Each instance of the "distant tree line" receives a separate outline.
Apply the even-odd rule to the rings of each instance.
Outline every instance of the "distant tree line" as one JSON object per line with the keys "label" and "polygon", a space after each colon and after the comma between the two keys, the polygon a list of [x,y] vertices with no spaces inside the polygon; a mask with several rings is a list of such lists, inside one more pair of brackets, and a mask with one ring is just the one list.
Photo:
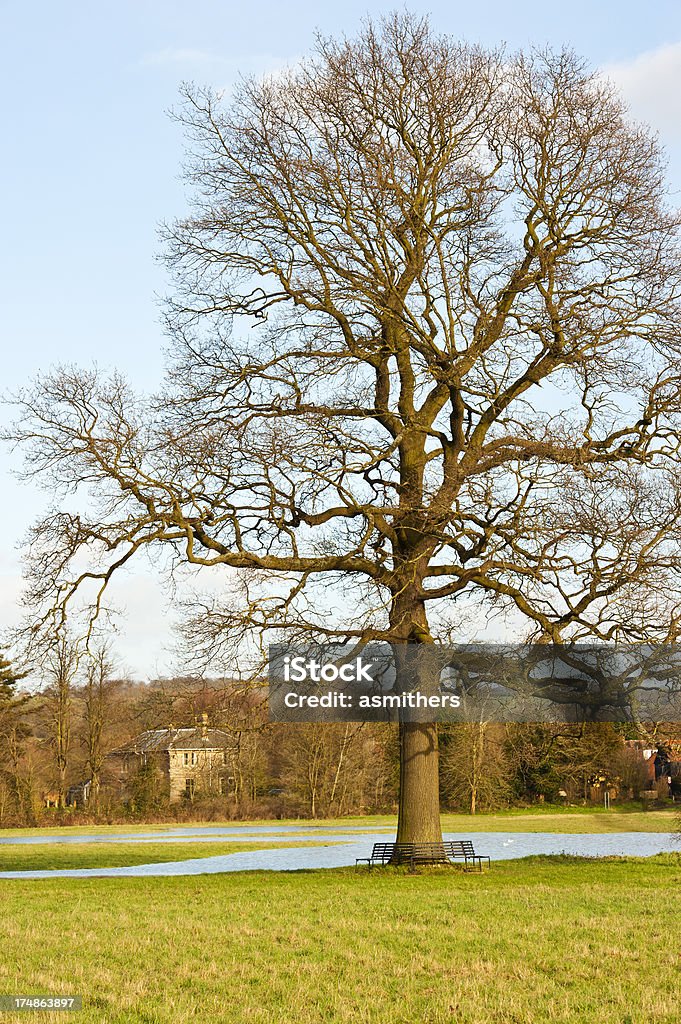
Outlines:
{"label": "distant tree line", "polygon": [[[42,688],[28,691],[21,673],[0,655],[0,826],[42,823],[63,815],[106,821],[132,817],[253,818],[295,816],[314,818],[393,811],[397,808],[399,775],[398,728],[387,724],[351,723],[325,724],[281,724],[268,722],[265,692],[230,681],[181,676],[144,683],[121,676],[106,646],[84,659],[65,643],[44,662]],[[657,785],[640,747],[647,746],[672,760],[681,740],[681,725],[655,726],[637,747],[626,740],[641,739],[630,727],[609,724],[561,725],[473,723],[441,727],[441,787],[443,808],[473,813],[513,805],[601,801],[606,791],[621,799],[668,795],[667,772]],[[124,797],[107,773],[107,754],[149,729],[192,726],[204,715],[211,726],[228,734],[229,791],[218,796],[197,794],[193,800],[171,805],[148,766],[140,766]],[[69,787],[90,779],[88,803],[76,809],[67,806]]]}

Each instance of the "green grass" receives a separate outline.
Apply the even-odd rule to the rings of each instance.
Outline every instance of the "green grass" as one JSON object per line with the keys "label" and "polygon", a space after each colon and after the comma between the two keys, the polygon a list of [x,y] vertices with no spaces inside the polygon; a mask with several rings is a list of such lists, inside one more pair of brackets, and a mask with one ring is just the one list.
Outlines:
{"label": "green grass", "polygon": [[467,816],[443,814],[443,830],[459,832],[486,832],[490,831],[511,832],[596,833],[625,832],[650,832],[661,833],[678,831],[680,827],[679,808],[667,810],[615,810],[570,808],[566,809],[553,809],[539,813],[532,811],[515,811],[490,815]]}
{"label": "green grass", "polygon": [[[172,1024],[189,1021],[215,1021],[224,1024],[351,1024],[676,1024],[681,970],[675,935],[681,904],[681,857],[667,854],[644,860],[587,861],[568,858],[534,858],[497,864],[483,875],[433,869],[414,876],[394,869],[235,874],[189,878],[101,879],[0,883],[3,912],[0,922],[0,992],[83,994],[85,1010],[74,1018],[83,1024]],[[3,1021],[22,1024],[26,1015],[3,1015]],[[64,1015],[43,1013],[40,1021],[65,1020]]]}
{"label": "green grass", "polygon": [[[641,810],[639,804],[627,807],[607,810],[601,808],[575,807],[563,808],[553,806],[511,810],[485,814],[471,815],[442,813],[443,830],[460,833],[497,831],[510,832],[604,833],[626,831],[649,832],[674,832],[680,829],[680,808],[672,806],[664,809]],[[171,823],[158,825],[62,826],[50,828],[49,832],[55,835],[92,835],[154,833],[161,835],[172,829],[198,827],[221,827],[238,828],[295,826],[298,835],[308,830],[324,832],[325,827],[336,828],[340,831],[382,831],[395,833],[397,818],[393,815],[372,815],[368,816],[313,820],[300,819],[240,822],[215,822]],[[46,834],[46,828],[0,829],[0,836],[14,837]]]}
{"label": "green grass", "polygon": [[[129,866],[142,864],[171,862],[197,858],[204,858],[252,850],[287,848],[293,845],[284,841],[264,844],[255,840],[253,842],[205,843],[186,842],[170,843],[84,843],[25,845],[0,845],[0,871],[43,870]],[[296,842],[295,847],[318,845],[311,842]]]}

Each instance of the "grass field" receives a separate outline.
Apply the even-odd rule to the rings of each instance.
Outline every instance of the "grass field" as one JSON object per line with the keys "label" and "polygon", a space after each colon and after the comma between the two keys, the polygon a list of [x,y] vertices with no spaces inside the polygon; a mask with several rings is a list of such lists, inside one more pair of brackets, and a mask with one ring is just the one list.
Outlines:
{"label": "grass field", "polygon": [[[83,994],[85,1009],[73,1018],[84,1024],[172,1024],[191,1020],[232,1024],[320,1024],[324,1022],[378,1024],[678,1024],[681,963],[677,940],[681,898],[681,856],[662,855],[646,860],[587,861],[562,857],[503,862],[482,875],[436,869],[413,876],[395,869],[236,874],[188,878],[104,879],[0,883],[3,912],[0,924],[0,992]],[[39,1021],[68,1020],[68,1015],[40,1013]],[[21,1024],[28,1016],[7,1014],[1,1020]]]}
{"label": "grass field", "polygon": [[[518,832],[598,833],[628,831],[655,832],[672,832],[681,829],[681,808],[677,807],[642,811],[639,804],[624,808],[608,810],[590,807],[538,807],[475,815],[442,813],[443,830],[462,833],[491,831]],[[181,828],[226,826],[232,828],[295,826],[300,832],[332,827],[342,831],[350,830],[395,832],[397,818],[393,815],[367,815],[369,816],[314,820],[302,819],[238,822],[209,822],[94,826],[90,825],[60,825],[49,829],[54,835],[89,834],[157,833],[161,835],[169,830]],[[0,829],[0,837],[15,837],[45,834],[46,828]]]}

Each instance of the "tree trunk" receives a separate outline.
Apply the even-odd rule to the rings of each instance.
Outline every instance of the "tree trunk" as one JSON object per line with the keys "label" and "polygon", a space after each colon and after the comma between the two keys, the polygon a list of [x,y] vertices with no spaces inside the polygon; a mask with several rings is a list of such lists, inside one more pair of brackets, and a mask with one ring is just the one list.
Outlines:
{"label": "tree trunk", "polygon": [[66,805],[66,765],[61,762],[58,766],[58,785],[57,783],[58,796],[57,805],[59,809],[65,809]]}
{"label": "tree trunk", "polygon": [[472,756],[473,760],[472,767],[471,789],[470,800],[470,811],[471,815],[476,815],[478,789],[480,784],[482,769],[484,737],[485,727],[482,722],[478,725],[473,727],[473,733]]}
{"label": "tree trunk", "polygon": [[436,723],[400,723],[400,785],[397,842],[440,842],[442,838],[439,803],[438,736]]}
{"label": "tree trunk", "polygon": [[90,799],[94,812],[98,814],[100,807],[100,777],[98,771],[93,771],[91,779],[91,795]]}
{"label": "tree trunk", "polygon": [[[436,723],[400,722],[400,784],[397,835],[397,842],[442,842],[442,832],[440,820],[438,731]],[[391,608],[391,621],[397,642],[416,643],[431,643],[424,603],[406,588]]]}

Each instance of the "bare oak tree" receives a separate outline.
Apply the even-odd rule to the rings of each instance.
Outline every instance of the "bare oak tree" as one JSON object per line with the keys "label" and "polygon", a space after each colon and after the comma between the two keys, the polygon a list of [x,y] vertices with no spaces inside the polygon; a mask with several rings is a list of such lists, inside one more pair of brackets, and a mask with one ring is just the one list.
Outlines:
{"label": "bare oak tree", "polygon": [[[661,157],[649,131],[630,123],[618,95],[568,51],[509,56],[439,37],[425,20],[400,14],[364,27],[355,40],[318,40],[314,55],[286,73],[244,82],[230,103],[206,90],[188,88],[179,118],[189,135],[188,177],[195,198],[192,213],[167,229],[168,259],[178,282],[168,312],[172,365],[161,397],[138,402],[122,380],[66,368],[43,378],[22,396],[23,415],[14,434],[28,450],[28,471],[69,492],[91,484],[94,504],[79,514],[57,510],[34,529],[29,597],[50,623],[81,595],[97,611],[110,578],[143,549],[163,547],[181,564],[225,567],[229,594],[223,603],[208,601],[194,619],[194,641],[213,654],[232,654],[246,636],[430,642],[474,634],[481,610],[509,617],[519,639],[674,640],[678,627],[680,341],[678,215],[668,210]],[[439,836],[437,726],[402,724],[399,840],[433,840]]]}

